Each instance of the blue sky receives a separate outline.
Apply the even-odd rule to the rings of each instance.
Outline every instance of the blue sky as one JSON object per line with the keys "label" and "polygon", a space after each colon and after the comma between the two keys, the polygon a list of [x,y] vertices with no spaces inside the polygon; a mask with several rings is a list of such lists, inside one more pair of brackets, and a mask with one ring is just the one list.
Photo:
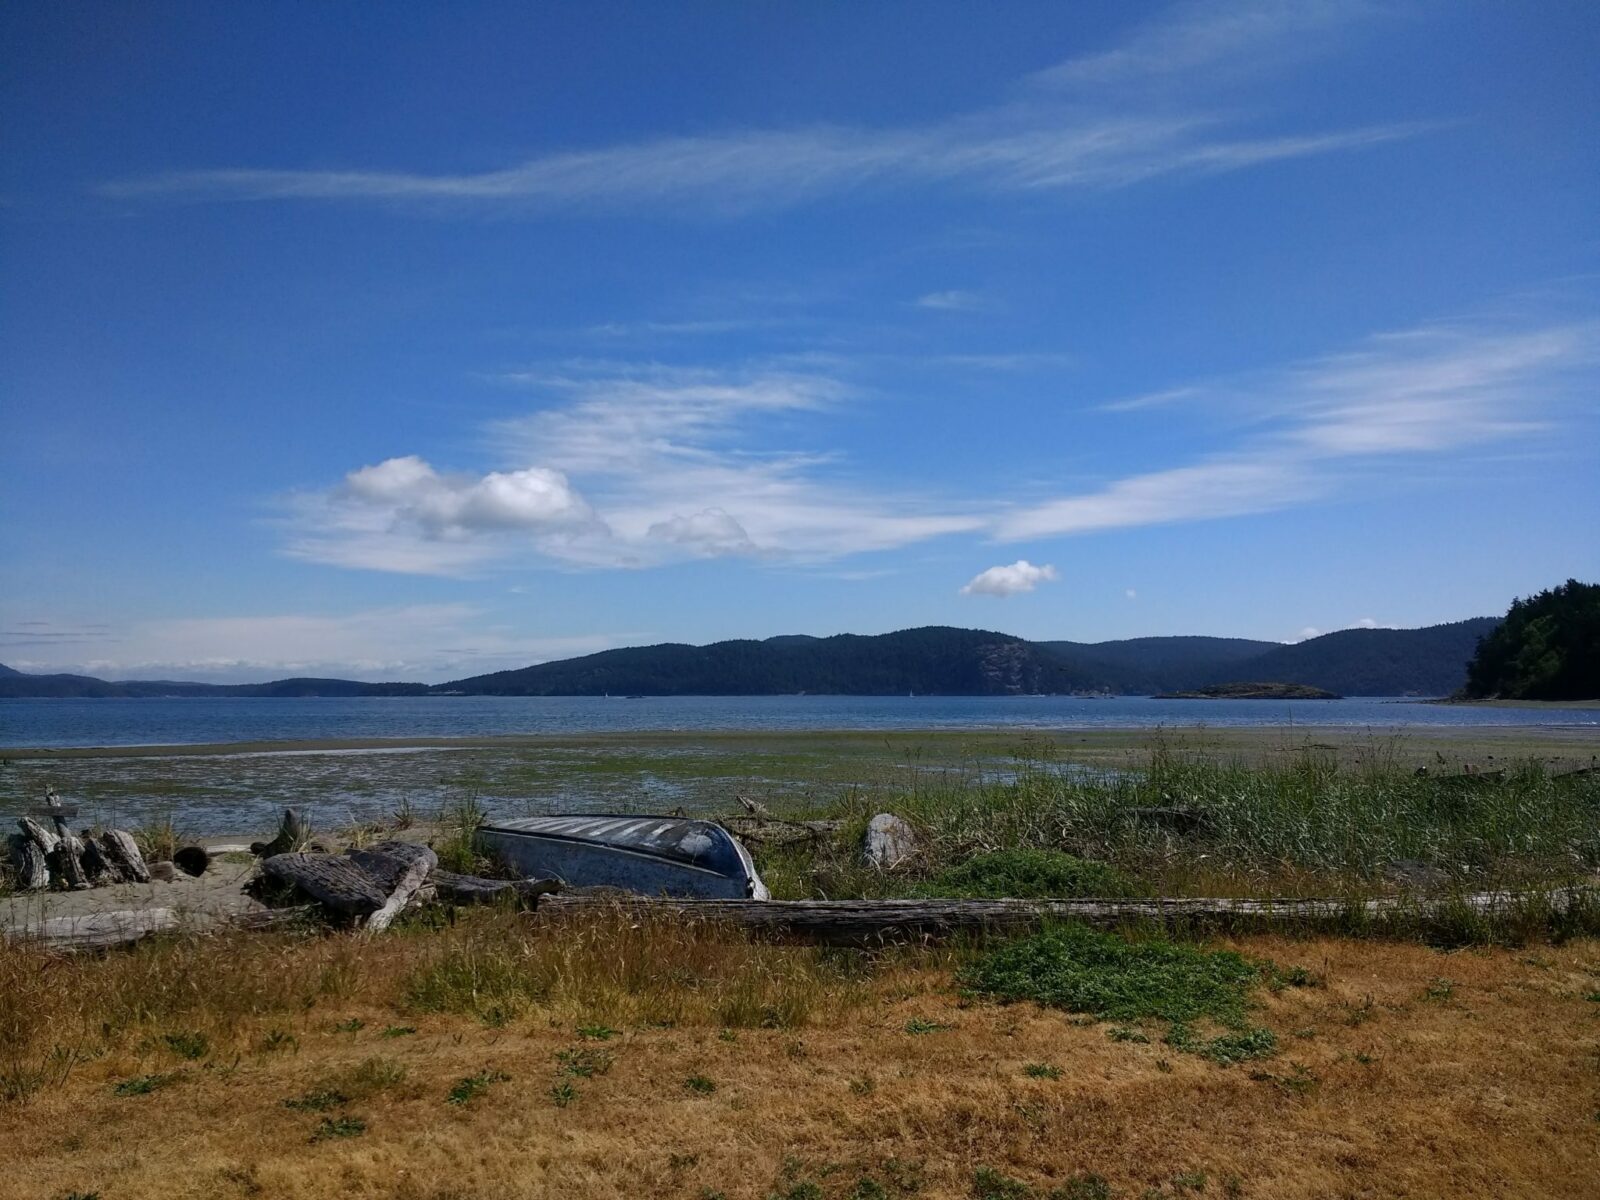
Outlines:
{"label": "blue sky", "polygon": [[1285,640],[1356,624],[1417,625],[1502,611],[1512,597],[1600,569],[1600,10],[1590,3],[826,4],[106,5],[23,1],[0,9],[5,152],[0,161],[0,660],[23,669],[228,680],[306,673],[437,680],[630,643],[958,625],[1077,640],[1188,632]]}

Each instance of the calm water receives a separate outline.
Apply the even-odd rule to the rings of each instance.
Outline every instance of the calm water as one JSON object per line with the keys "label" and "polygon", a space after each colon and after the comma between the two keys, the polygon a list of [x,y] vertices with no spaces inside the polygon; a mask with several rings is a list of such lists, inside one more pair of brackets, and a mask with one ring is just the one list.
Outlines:
{"label": "calm water", "polygon": [[1217,727],[1301,724],[1359,726],[1600,725],[1600,711],[1589,709],[1499,709],[1440,706],[1378,698],[1354,698],[1335,701],[1164,701],[1147,698],[770,696],[766,697],[583,698],[433,697],[337,699],[216,698],[0,700],[0,748],[190,744],[271,741],[664,731],[1018,728],[1131,728],[1201,724]]}

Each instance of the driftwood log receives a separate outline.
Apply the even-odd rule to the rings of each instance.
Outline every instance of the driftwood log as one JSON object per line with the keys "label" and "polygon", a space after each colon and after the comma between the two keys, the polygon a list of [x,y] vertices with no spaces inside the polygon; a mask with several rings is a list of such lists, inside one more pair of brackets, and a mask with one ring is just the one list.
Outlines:
{"label": "driftwood log", "polygon": [[346,856],[370,876],[386,892],[392,892],[412,865],[421,862],[425,864],[425,875],[437,867],[437,855],[430,847],[416,843],[397,841],[385,841],[361,848],[353,848],[346,851]]}
{"label": "driftwood log", "polygon": [[24,815],[17,820],[23,835],[29,839],[46,855],[53,853],[59,846],[60,836],[29,816]]}
{"label": "driftwood log", "polygon": [[100,835],[98,842],[102,854],[115,865],[123,877],[129,881],[143,883],[149,882],[151,877],[140,850],[132,835],[122,830],[108,830]]}
{"label": "driftwood log", "polygon": [[333,913],[344,918],[365,917],[383,907],[388,896],[373,878],[351,859],[343,856],[312,853],[285,853],[266,858],[261,865],[266,878],[290,885],[309,896]]}
{"label": "driftwood log", "polygon": [[427,879],[439,897],[460,905],[492,903],[508,895],[514,895],[523,903],[536,902],[539,897],[562,891],[562,883],[553,879],[534,879],[506,880],[467,875],[435,869]]}
{"label": "driftwood log", "polygon": [[56,875],[71,889],[78,890],[90,888],[92,884],[82,860],[84,844],[78,837],[68,832],[59,837],[56,849],[49,857],[52,873]]}
{"label": "driftwood log", "polygon": [[[1201,898],[1126,900],[898,900],[778,901],[653,899],[610,896],[554,895],[539,902],[540,915],[579,915],[612,909],[638,914],[717,922],[765,935],[840,944],[936,939],[964,933],[1016,933],[1033,929],[1048,921],[1070,920],[1108,926],[1140,921],[1167,925],[1209,920],[1244,920],[1269,924],[1298,924],[1337,920],[1358,913],[1371,917],[1427,915],[1463,907],[1483,915],[1512,911],[1523,898],[1516,893],[1492,892],[1435,900],[1399,897],[1372,899],[1356,905],[1337,899],[1258,899]],[[1551,897],[1558,910],[1569,906],[1577,895],[1594,889],[1573,889]]]}
{"label": "driftwood log", "polygon": [[798,821],[761,816],[745,816],[724,818],[719,823],[740,841],[770,847],[779,847],[804,843],[813,844],[825,842],[838,835],[844,825],[844,821],[832,820]]}
{"label": "driftwood log", "polygon": [[106,856],[101,846],[89,830],[85,830],[81,843],[83,848],[80,861],[92,886],[104,886],[119,883],[124,881],[120,868]]}
{"label": "driftwood log", "polygon": [[49,873],[46,855],[34,840],[22,834],[13,834],[8,837],[9,854],[18,879],[18,889],[27,891],[42,890],[49,886]]}
{"label": "driftwood log", "polygon": [[417,858],[406,867],[383,905],[366,920],[365,929],[370,934],[380,933],[388,928],[395,918],[411,900],[427,880],[433,856],[430,851],[429,858]]}
{"label": "driftwood log", "polygon": [[65,951],[101,950],[134,943],[152,935],[185,931],[210,932],[226,928],[257,930],[275,928],[305,920],[316,915],[311,906],[273,909],[254,909],[208,920],[168,907],[162,907],[49,918],[24,927],[0,930],[0,937]]}

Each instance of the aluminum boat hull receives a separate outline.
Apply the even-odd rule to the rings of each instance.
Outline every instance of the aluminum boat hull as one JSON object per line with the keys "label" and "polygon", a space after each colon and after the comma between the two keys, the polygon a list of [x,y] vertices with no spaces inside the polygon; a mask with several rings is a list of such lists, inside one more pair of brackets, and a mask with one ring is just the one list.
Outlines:
{"label": "aluminum boat hull", "polygon": [[612,887],[651,896],[717,899],[770,899],[747,850],[718,824],[708,821],[669,817],[576,814],[501,820],[480,827],[477,842],[483,851],[500,857],[525,877],[558,878],[568,887]]}

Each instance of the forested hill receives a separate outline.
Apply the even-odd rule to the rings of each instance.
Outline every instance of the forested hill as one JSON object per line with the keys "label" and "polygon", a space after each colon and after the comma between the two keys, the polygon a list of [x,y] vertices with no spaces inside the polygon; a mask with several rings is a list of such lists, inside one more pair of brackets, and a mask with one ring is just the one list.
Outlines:
{"label": "forested hill", "polygon": [[150,680],[112,681],[72,674],[29,675],[0,664],[0,698],[145,698],[213,696],[266,697],[338,697],[423,695],[429,692],[428,686],[420,683],[371,683],[339,679],[295,678],[256,684],[223,685],[181,681]]}
{"label": "forested hill", "polygon": [[1070,691],[1083,685],[1068,666],[1040,646],[1005,634],[945,627],[929,627],[876,636],[840,635],[823,638],[790,635],[761,641],[739,640],[700,646],[669,644],[607,651],[579,658],[471,678],[444,685],[443,690],[482,694],[533,695],[742,695],[812,693],[868,695],[921,694],[980,695]]}
{"label": "forested hill", "polygon": [[869,695],[902,693],[972,695],[1089,691],[1141,694],[1245,681],[1300,683],[1348,695],[1447,695],[1461,686],[1479,637],[1495,628],[1496,618],[1482,618],[1414,630],[1345,630],[1292,645],[1236,639],[1186,637],[1138,639],[1100,643],[1030,642],[999,633],[933,626],[877,636],[779,637],[761,641],[731,641],[702,646],[671,644],[623,649],[461,680],[438,689],[472,694],[553,695],[793,694],[798,692]]}
{"label": "forested hill", "polygon": [[668,644],[620,649],[435,685],[293,678],[264,684],[222,685],[167,681],[106,681],[78,675],[26,675],[0,667],[0,697],[309,696],[397,696],[435,694],[541,695],[633,695],[894,694],[993,695],[1099,691],[1134,694],[1187,690],[1234,682],[1300,683],[1347,695],[1447,695],[1462,687],[1479,638],[1497,628],[1497,618],[1483,618],[1415,630],[1355,629],[1329,634],[1293,645],[1210,637],[1157,637],[1098,643],[1032,642],[997,632],[929,626],[882,635],[788,636],[700,645]]}
{"label": "forested hill", "polygon": [[1256,679],[1305,684],[1348,695],[1392,695],[1412,693],[1430,696],[1447,696],[1461,687],[1480,638],[1496,629],[1499,618],[1474,619],[1418,629],[1351,629],[1330,633],[1292,645],[1279,645],[1259,656],[1228,668],[1223,677],[1208,682],[1233,682]]}

